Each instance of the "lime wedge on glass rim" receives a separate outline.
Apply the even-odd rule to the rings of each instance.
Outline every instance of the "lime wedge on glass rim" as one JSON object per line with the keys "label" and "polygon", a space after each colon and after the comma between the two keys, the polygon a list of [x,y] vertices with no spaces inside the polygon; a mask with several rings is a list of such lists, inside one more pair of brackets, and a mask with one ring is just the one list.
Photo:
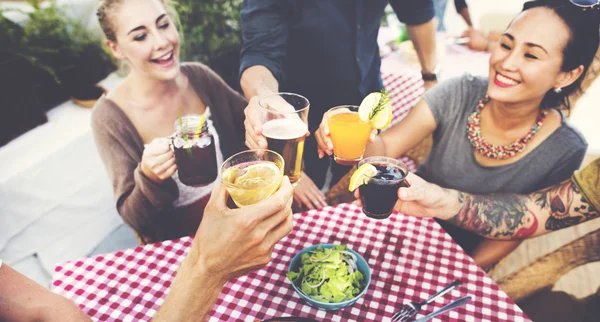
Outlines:
{"label": "lime wedge on glass rim", "polygon": [[369,163],[365,163],[358,168],[353,174],[350,180],[349,187],[349,191],[353,192],[355,190],[361,185],[365,183],[364,177],[374,177],[377,173],[377,168],[373,165]]}
{"label": "lime wedge on glass rim", "polygon": [[379,92],[374,92],[367,95],[362,101],[358,109],[358,113],[361,120],[365,122],[370,122],[372,127],[379,130],[387,128],[390,124],[392,120],[392,107],[389,98],[386,94]]}

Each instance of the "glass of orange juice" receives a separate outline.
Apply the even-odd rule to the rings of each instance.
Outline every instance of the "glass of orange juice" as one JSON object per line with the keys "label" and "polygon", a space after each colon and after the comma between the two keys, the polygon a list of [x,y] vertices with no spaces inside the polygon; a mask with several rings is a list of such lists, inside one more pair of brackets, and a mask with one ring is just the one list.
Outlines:
{"label": "glass of orange juice", "polygon": [[368,141],[370,133],[372,129],[371,123],[361,120],[358,113],[358,106],[352,105],[344,105],[331,108],[327,113],[328,124],[330,135],[334,148],[334,159],[338,164],[345,165],[353,165],[362,160]]}

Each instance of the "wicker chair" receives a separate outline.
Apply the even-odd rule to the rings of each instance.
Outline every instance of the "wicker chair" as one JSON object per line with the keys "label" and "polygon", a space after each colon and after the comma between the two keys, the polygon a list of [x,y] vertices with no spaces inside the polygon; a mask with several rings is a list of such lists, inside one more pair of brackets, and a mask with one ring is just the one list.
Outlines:
{"label": "wicker chair", "polygon": [[[575,240],[546,255],[535,260],[528,265],[499,281],[498,284],[513,300],[519,304],[530,317],[534,319],[534,314],[539,315],[540,310],[546,314],[552,314],[552,321],[598,321],[597,313],[600,306],[600,289],[594,294],[582,299],[577,299],[565,293],[549,292],[560,278],[573,269],[585,264],[600,261],[600,228]],[[568,315],[563,319],[558,317],[559,312],[552,312],[552,298],[560,298],[560,301],[564,306],[566,302],[570,302],[569,307],[573,308],[573,312],[566,312],[566,309],[562,309],[562,314]],[[535,316],[541,321],[542,316]],[[560,306],[555,310],[561,310]]]}
{"label": "wicker chair", "polygon": [[600,228],[575,240],[546,255],[535,260],[525,267],[517,271],[498,282],[499,286],[515,301],[520,301],[538,292],[551,289],[560,278],[571,270],[584,264],[600,261]]}
{"label": "wicker chair", "polygon": [[333,206],[342,203],[350,202],[355,200],[354,196],[348,189],[349,184],[352,174],[356,171],[357,167],[355,166],[345,175],[333,186],[328,190],[325,194],[327,200],[327,204]]}

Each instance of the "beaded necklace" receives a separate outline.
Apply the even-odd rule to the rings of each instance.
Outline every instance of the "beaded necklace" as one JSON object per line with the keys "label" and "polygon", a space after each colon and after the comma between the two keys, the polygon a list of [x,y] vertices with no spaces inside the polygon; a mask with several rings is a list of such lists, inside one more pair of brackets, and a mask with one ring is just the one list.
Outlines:
{"label": "beaded necklace", "polygon": [[548,110],[540,110],[537,118],[529,133],[512,143],[498,146],[487,143],[481,133],[481,125],[480,120],[481,116],[481,112],[484,106],[489,100],[489,96],[486,94],[484,98],[479,101],[476,110],[468,117],[467,128],[467,133],[469,141],[477,152],[489,158],[500,160],[511,158],[521,152],[526,148],[526,144],[532,139],[542,126],[543,122],[548,114]]}

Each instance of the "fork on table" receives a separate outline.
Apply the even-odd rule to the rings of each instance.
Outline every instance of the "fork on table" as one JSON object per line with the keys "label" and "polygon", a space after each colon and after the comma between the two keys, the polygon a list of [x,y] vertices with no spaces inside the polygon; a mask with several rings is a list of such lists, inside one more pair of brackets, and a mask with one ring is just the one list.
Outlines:
{"label": "fork on table", "polygon": [[402,306],[398,311],[393,314],[391,318],[393,322],[403,322],[408,321],[413,318],[416,314],[420,312],[423,306],[429,304],[439,297],[442,296],[456,287],[462,284],[461,280],[456,280],[435,294],[425,301],[419,303],[415,302],[411,302]]}
{"label": "fork on table", "polygon": [[442,314],[448,311],[452,310],[465,304],[471,300],[471,296],[464,296],[452,302],[438,310],[431,313],[426,316],[416,320],[413,322],[424,322],[428,321],[434,317],[438,315]]}

